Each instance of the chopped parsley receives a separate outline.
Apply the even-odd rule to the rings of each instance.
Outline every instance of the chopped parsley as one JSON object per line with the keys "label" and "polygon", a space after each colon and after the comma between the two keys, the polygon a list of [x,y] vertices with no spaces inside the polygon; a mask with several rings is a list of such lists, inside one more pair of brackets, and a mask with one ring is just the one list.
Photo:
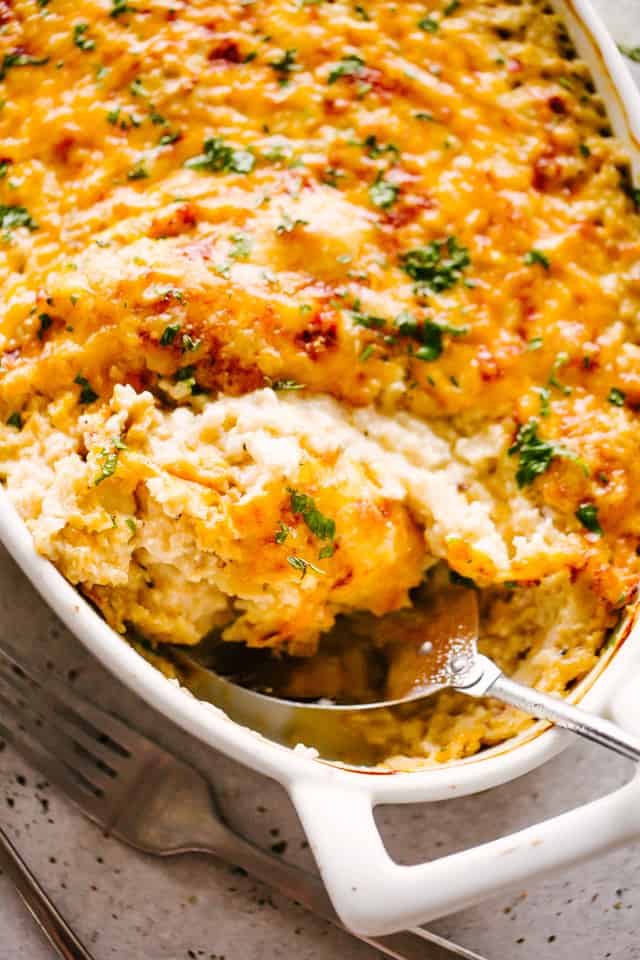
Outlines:
{"label": "chopped parsley", "polygon": [[[535,418],[530,420],[519,428],[515,441],[510,448],[508,452],[510,456],[519,454],[519,462],[516,474],[516,481],[521,488],[532,484],[537,477],[545,473],[554,458],[564,458],[579,461],[577,455],[560,444],[544,440],[538,436],[538,422]],[[583,469],[588,472],[586,467],[583,463]]]}
{"label": "chopped parsley", "polygon": [[283,392],[300,390],[305,388],[305,385],[297,382],[298,381],[287,379],[278,379],[271,382],[270,387],[275,391],[281,391]]}
{"label": "chopped parsley", "polygon": [[460,6],[460,0],[451,0],[445,7],[443,11],[443,16],[447,17],[451,15],[457,11]]}
{"label": "chopped parsley", "polygon": [[182,382],[192,380],[194,379],[195,367],[192,365],[188,365],[178,369],[175,374],[175,382]]}
{"label": "chopped parsley", "polygon": [[127,3],[126,0],[113,0],[113,5],[109,15],[113,18],[116,18],[124,14],[136,12],[136,8]]}
{"label": "chopped parsley", "polygon": [[287,49],[279,59],[272,61],[268,64],[276,73],[278,77],[278,81],[282,87],[289,82],[291,73],[298,72],[302,69],[301,65],[296,62],[297,49]]}
{"label": "chopped parsley", "polygon": [[[468,333],[468,326],[460,326],[439,322],[431,318],[425,318],[418,333],[420,344],[412,353],[415,358],[427,362],[433,362],[442,354],[443,348],[442,338],[445,333],[455,336],[462,336]],[[402,321],[399,328],[401,333],[407,322]]]}
{"label": "chopped parsley", "polygon": [[366,137],[362,144],[368,156],[374,159],[382,157],[389,154],[393,160],[399,159],[400,153],[399,149],[394,143],[379,143],[375,134],[371,134]]}
{"label": "chopped parsley", "polygon": [[356,4],[354,8],[355,12],[359,18],[366,22],[371,22],[371,17],[365,7],[360,4]]}
{"label": "chopped parsley", "polygon": [[300,493],[293,488],[287,488],[290,495],[290,505],[292,513],[300,515],[311,532],[321,540],[333,540],[335,536],[335,521],[323,515],[318,509],[313,499],[308,495]]}
{"label": "chopped parsley", "polygon": [[540,398],[540,415],[544,417],[548,417],[551,411],[550,402],[550,391],[548,386],[543,386],[536,388]]}
{"label": "chopped parsley", "polygon": [[572,391],[571,387],[560,382],[557,377],[559,370],[569,362],[570,358],[568,353],[563,351],[558,353],[554,361],[551,373],[548,381],[549,385],[558,389],[565,395],[570,395]]}
{"label": "chopped parsley", "polygon": [[583,527],[590,532],[602,535],[602,530],[598,518],[598,509],[596,505],[590,502],[585,502],[580,504],[575,514],[576,517]]}
{"label": "chopped parsley", "polygon": [[23,422],[21,414],[17,411],[13,411],[7,420],[7,424],[13,427],[18,430],[21,430],[23,426]]}
{"label": "chopped parsley", "polygon": [[434,33],[438,30],[439,24],[437,20],[429,16],[426,16],[419,21],[417,25],[421,29],[426,32]]}
{"label": "chopped parsley", "polygon": [[625,392],[613,386],[610,390],[607,398],[609,403],[615,406],[622,407],[625,403],[626,396]]}
{"label": "chopped parsley", "polygon": [[363,363],[369,360],[375,351],[375,345],[369,342],[363,349],[360,354],[358,358],[359,362]]}
{"label": "chopped parsley", "polygon": [[174,143],[180,139],[182,135],[179,131],[174,131],[172,132],[168,132],[161,135],[158,142],[160,146],[165,146],[170,145]]}
{"label": "chopped parsley", "polygon": [[224,139],[217,137],[213,137],[204,141],[202,154],[185,161],[184,166],[189,169],[204,170],[211,172],[232,172],[244,174],[250,173],[255,164],[255,155],[249,150],[233,147],[225,143]]}
{"label": "chopped parsley", "polygon": [[231,236],[232,247],[229,256],[235,260],[243,260],[248,258],[252,249],[252,239],[250,235],[244,232],[240,232]]}
{"label": "chopped parsley", "polygon": [[201,339],[194,339],[190,334],[186,333],[182,336],[181,348],[183,352],[193,352],[197,350],[201,345],[202,341]]}
{"label": "chopped parsley", "polygon": [[40,325],[37,334],[38,338],[42,340],[46,331],[52,326],[53,320],[50,314],[44,312],[39,314],[38,318],[40,322]]}
{"label": "chopped parsley", "polygon": [[400,262],[403,269],[420,287],[425,286],[437,293],[453,286],[461,279],[464,268],[470,264],[469,250],[458,243],[456,237],[450,236],[446,240],[438,241],[432,241],[424,246],[412,249],[401,255]]}
{"label": "chopped parsley", "polygon": [[133,535],[135,535],[137,530],[137,525],[135,520],[131,517],[127,517],[125,521],[127,526]]}
{"label": "chopped parsley", "polygon": [[0,229],[7,233],[16,228],[25,227],[30,231],[34,231],[38,229],[38,225],[36,224],[26,208],[21,206],[0,205]]}
{"label": "chopped parsley", "polygon": [[370,186],[368,191],[370,199],[375,206],[384,209],[389,209],[396,201],[399,191],[399,187],[379,176],[377,180]]}
{"label": "chopped parsley", "polygon": [[325,571],[321,570],[311,562],[297,556],[292,555],[287,557],[287,561],[291,567],[301,572],[301,581],[305,578],[308,570],[311,570],[317,574],[324,575]]}
{"label": "chopped parsley", "polygon": [[358,78],[363,77],[366,71],[366,65],[364,60],[356,55],[350,55],[333,65],[328,77],[328,84],[332,85],[342,78]]}
{"label": "chopped parsley", "polygon": [[538,264],[542,266],[545,271],[549,271],[551,265],[548,256],[541,250],[534,248],[525,253],[523,260],[526,265],[531,265]]}
{"label": "chopped parsley", "polygon": [[386,323],[385,318],[373,315],[365,314],[357,310],[351,310],[346,313],[354,323],[367,329],[381,329],[385,327]]}
{"label": "chopped parsley", "polygon": [[543,339],[541,336],[537,336],[530,339],[527,344],[527,351],[535,351],[540,349],[543,345]]}
{"label": "chopped parsley", "polygon": [[281,221],[275,228],[275,233],[279,236],[293,232],[296,228],[309,225],[309,221],[298,218],[293,219],[283,212]]}
{"label": "chopped parsley", "polygon": [[79,402],[82,404],[89,404],[97,400],[99,395],[94,391],[89,382],[84,376],[77,374],[73,382],[81,387],[79,398]]}
{"label": "chopped parsley", "polygon": [[149,178],[149,173],[144,165],[144,161],[140,160],[127,174],[127,179],[132,180],[137,180]]}
{"label": "chopped parsley", "polygon": [[112,437],[111,441],[112,445],[111,449],[102,448],[98,454],[98,458],[101,462],[101,471],[94,481],[94,485],[98,485],[115,474],[118,464],[119,455],[120,451],[127,449],[126,444],[121,441],[118,437]]}
{"label": "chopped parsley", "polygon": [[95,49],[95,40],[87,36],[89,25],[87,22],[76,24],[73,29],[73,42],[78,48],[85,52],[89,52]]}
{"label": "chopped parsley", "polygon": [[35,57],[22,52],[16,51],[8,54],[4,54],[0,68],[0,81],[4,80],[9,69],[13,68],[45,65],[49,60],[49,56],[39,57]]}
{"label": "chopped parsley", "polygon": [[7,174],[10,166],[11,161],[5,158],[5,159],[0,160],[0,178],[4,178]]}
{"label": "chopped parsley", "polygon": [[278,528],[274,536],[275,543],[279,545],[283,544],[287,539],[291,531],[289,527],[281,520],[278,523]]}
{"label": "chopped parsley", "polygon": [[618,46],[620,51],[628,58],[635,62],[640,63],[640,47],[631,47],[619,44]]}

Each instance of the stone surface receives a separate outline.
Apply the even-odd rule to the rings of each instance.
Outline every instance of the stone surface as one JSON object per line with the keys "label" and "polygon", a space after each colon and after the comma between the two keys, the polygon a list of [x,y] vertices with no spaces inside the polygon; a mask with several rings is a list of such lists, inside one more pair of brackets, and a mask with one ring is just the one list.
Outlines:
{"label": "stone surface", "polygon": [[[93,952],[96,960],[201,960],[275,960],[294,955],[302,960],[374,960],[376,952],[217,861],[192,855],[164,861],[139,854],[104,836],[4,742],[0,754],[0,821],[68,920]],[[432,924],[433,928],[494,960],[640,960],[640,847],[635,844],[540,884],[536,884]],[[281,788],[192,741],[143,704],[89,658],[78,641],[61,626],[4,552],[0,552],[0,635],[20,647],[33,665],[54,671],[192,761],[211,777],[225,812],[237,828],[266,848],[285,841],[284,856],[310,868],[314,867],[295,813]],[[597,747],[579,743],[541,769],[487,794],[442,803],[380,808],[379,819],[391,855],[404,862],[416,862],[492,838],[607,792],[629,776],[629,765]],[[5,877],[0,874],[0,960],[48,960],[52,955]],[[639,0],[598,0],[597,5],[611,23],[619,42],[640,44]]]}

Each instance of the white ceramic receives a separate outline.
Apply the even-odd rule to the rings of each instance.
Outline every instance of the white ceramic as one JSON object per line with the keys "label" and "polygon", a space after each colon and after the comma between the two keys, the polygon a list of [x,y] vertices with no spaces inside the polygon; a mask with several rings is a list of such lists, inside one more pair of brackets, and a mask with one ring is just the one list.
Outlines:
{"label": "white ceramic", "polygon": [[[232,722],[221,711],[201,703],[166,679],[111,630],[50,563],[35,553],[31,537],[4,494],[0,491],[0,538],[51,607],[104,665],[161,712],[201,740],[282,783],[289,792],[305,828],[331,898],[344,923],[361,934],[379,935],[421,923],[463,908],[505,888],[566,867],[640,836],[640,780],[638,776],[619,790],[593,802],[506,837],[422,865],[402,866],[392,862],[383,845],[371,811],[376,804],[441,800],[482,791],[528,772],[562,750],[572,735],[539,726],[522,737],[470,759],[411,774],[348,769],[316,759],[306,750],[292,750],[271,742]],[[640,175],[640,98],[619,52],[587,0],[556,0],[581,56],[589,63],[616,132],[632,154],[635,175]],[[640,734],[640,628],[630,618],[616,647],[578,693],[585,708],[607,714],[627,728]]]}

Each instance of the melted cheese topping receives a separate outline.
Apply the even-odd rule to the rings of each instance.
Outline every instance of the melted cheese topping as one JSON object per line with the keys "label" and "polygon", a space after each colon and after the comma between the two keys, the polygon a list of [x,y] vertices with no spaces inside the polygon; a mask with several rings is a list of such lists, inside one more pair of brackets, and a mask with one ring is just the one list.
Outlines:
{"label": "melted cheese topping", "polygon": [[[1,472],[40,549],[94,600],[117,629],[132,625],[153,641],[197,642],[209,629],[224,628],[226,638],[310,655],[338,613],[368,610],[379,616],[408,604],[408,593],[437,560],[501,598],[518,586],[535,606],[537,583],[568,597],[598,627],[574,660],[527,677],[558,690],[590,668],[607,625],[635,588],[639,569],[640,485],[636,411],[640,403],[640,225],[623,153],[613,137],[585,65],[576,59],[562,25],[543,3],[363,0],[240,2],[17,0],[0,4],[0,352]],[[500,659],[499,629],[486,623],[487,647]],[[295,493],[311,498],[317,521],[295,506]],[[548,622],[536,619],[541,650]]]}

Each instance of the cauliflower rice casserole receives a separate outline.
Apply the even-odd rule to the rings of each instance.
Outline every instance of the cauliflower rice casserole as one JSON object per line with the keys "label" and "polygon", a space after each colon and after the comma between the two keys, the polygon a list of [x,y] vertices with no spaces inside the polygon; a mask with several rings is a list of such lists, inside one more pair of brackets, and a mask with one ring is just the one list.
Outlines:
{"label": "cauliflower rice casserole", "polygon": [[[482,648],[514,677],[549,692],[566,692],[593,667],[638,579],[640,531],[640,198],[587,71],[548,3],[528,0],[0,0],[0,471],[7,490],[42,553],[144,654],[172,673],[163,644],[193,645],[209,634],[295,660],[291,689],[309,696],[367,689],[370,649],[386,650],[417,629],[431,593],[450,577],[479,591]],[[353,717],[371,761],[402,769],[464,757],[516,734],[531,721],[510,707],[446,692],[419,704]]]}

